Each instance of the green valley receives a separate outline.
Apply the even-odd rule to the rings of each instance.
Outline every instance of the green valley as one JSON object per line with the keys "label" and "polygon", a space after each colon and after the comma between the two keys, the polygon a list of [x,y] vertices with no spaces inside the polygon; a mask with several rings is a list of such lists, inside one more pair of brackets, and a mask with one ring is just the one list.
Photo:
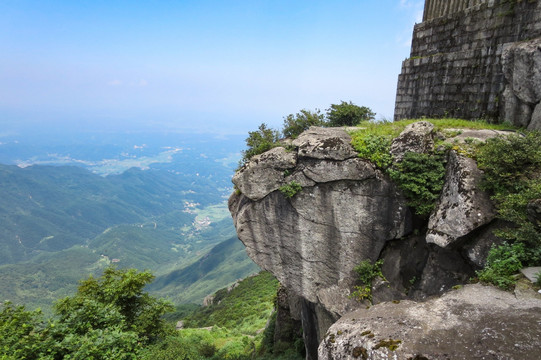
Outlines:
{"label": "green valley", "polygon": [[157,161],[148,168],[132,168],[120,173],[111,172],[106,176],[95,167],[35,165],[25,167],[0,164],[0,297],[16,304],[24,304],[30,309],[40,307],[48,315],[54,301],[73,292],[79,280],[91,274],[99,275],[103,269],[112,264],[120,268],[148,269],[158,277],[149,287],[152,293],[168,298],[177,304],[190,302],[201,303],[205,296],[239,279],[258,271],[258,267],[248,258],[242,245],[238,240],[225,202],[231,190],[229,178],[235,165],[221,157],[232,158],[219,147],[204,155],[201,149],[195,147],[173,152],[168,159],[160,159],[160,148],[156,147],[156,157],[147,149],[148,154],[137,158],[152,157]]}

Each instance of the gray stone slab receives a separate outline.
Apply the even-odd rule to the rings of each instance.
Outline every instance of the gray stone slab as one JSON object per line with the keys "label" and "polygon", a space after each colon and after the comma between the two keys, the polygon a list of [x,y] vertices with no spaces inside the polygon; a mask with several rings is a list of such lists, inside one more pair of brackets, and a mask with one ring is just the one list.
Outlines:
{"label": "gray stone slab", "polygon": [[521,269],[521,273],[532,282],[536,282],[538,273],[541,273],[541,267],[529,267]]}

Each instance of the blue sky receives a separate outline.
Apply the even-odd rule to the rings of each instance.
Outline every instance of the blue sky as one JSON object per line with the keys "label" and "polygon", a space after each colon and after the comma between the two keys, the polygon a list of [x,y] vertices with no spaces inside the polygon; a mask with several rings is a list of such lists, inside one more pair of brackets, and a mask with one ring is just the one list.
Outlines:
{"label": "blue sky", "polygon": [[348,0],[320,1],[316,0],[144,1],[86,0],[54,1],[0,0],[0,135],[13,129],[66,129],[187,130],[238,133],[254,130],[262,121],[278,129],[286,115],[304,108],[325,110],[331,104],[343,100],[370,107],[381,117],[392,118],[397,80],[402,61],[409,55],[413,24],[420,21],[424,0]]}

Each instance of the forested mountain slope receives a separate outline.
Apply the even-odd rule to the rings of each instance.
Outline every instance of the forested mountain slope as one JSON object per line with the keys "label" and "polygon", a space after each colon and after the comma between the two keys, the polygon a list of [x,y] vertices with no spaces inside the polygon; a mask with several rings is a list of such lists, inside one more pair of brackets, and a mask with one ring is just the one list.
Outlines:
{"label": "forested mountain slope", "polygon": [[[210,176],[198,176],[168,169],[153,168],[146,170],[132,168],[118,175],[101,176],[83,168],[72,166],[51,166],[35,165],[23,168],[12,165],[0,165],[0,277],[0,295],[4,299],[27,304],[29,308],[39,306],[48,309],[53,301],[73,291],[79,279],[99,272],[111,262],[122,268],[129,267],[152,270],[161,280],[161,286],[153,286],[153,290],[174,297],[177,302],[200,302],[207,294],[257,270],[234,235],[234,230],[223,200],[224,190],[216,185],[221,181]],[[200,267],[205,258],[213,259],[210,268]],[[220,245],[209,254],[210,249],[226,240],[226,244]],[[191,294],[189,287],[198,288]],[[168,289],[160,292],[162,286]]]}

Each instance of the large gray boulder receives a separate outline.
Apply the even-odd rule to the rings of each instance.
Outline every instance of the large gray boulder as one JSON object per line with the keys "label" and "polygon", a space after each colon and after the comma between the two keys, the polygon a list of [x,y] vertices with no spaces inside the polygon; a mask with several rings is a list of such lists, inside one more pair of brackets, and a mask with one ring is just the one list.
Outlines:
{"label": "large gray boulder", "polygon": [[[405,201],[392,183],[384,178],[373,177],[362,181],[343,180],[326,183],[303,189],[291,199],[287,199],[280,191],[275,191],[259,201],[252,201],[243,195],[232,194],[229,205],[240,240],[245,244],[248,254],[259,266],[275,275],[281,283],[296,294],[313,303],[324,301],[323,306],[339,314],[345,310],[336,308],[340,302],[320,295],[328,290],[342,298],[348,298],[353,268],[365,259],[376,260],[386,241],[399,238],[408,231],[408,225]],[[340,289],[335,286],[343,284]]]}
{"label": "large gray boulder", "polygon": [[238,190],[242,192],[244,195],[253,200],[259,200],[286,183],[284,172],[295,167],[297,162],[297,156],[295,152],[288,152],[284,147],[276,147],[262,154],[254,156],[245,166],[235,173],[232,180]]}
{"label": "large gray boulder", "polygon": [[425,121],[418,121],[406,126],[399,136],[394,139],[391,145],[390,152],[395,162],[401,162],[406,152],[425,153],[432,152],[434,147],[434,137],[435,133],[434,126],[432,123]]}
{"label": "large gray boulder", "polygon": [[430,217],[426,239],[427,243],[433,243],[441,247],[446,247],[452,244],[457,240],[493,220],[495,216],[495,210],[488,194],[479,188],[482,176],[482,172],[478,168],[475,160],[459,155],[454,151],[450,151],[444,186],[438,204]]}
{"label": "large gray boulder", "polygon": [[521,102],[529,104],[538,104],[541,100],[541,39],[534,39],[534,40],[522,42],[516,42],[504,47],[502,54],[502,66],[505,77],[513,93]]}
{"label": "large gray boulder", "polygon": [[344,316],[329,329],[318,350],[319,360],[374,359],[394,359],[398,360],[417,359],[497,359],[538,360],[541,346],[541,296],[526,298],[517,298],[514,294],[502,291],[492,287],[474,284],[447,293],[440,297],[421,303],[407,301],[382,303],[366,309],[359,309]]}
{"label": "large gray boulder", "polygon": [[291,145],[298,147],[298,153],[299,157],[308,157],[318,159],[322,159],[343,160],[356,157],[357,154],[350,144],[351,138],[349,134],[341,128],[333,128],[311,127],[309,129],[300,134],[298,138],[293,141]]}
{"label": "large gray boulder", "polygon": [[[400,238],[410,231],[410,217],[405,199],[395,185],[369,162],[358,158],[351,144],[351,138],[343,129],[311,128],[292,142],[294,150],[286,153],[278,148],[254,158],[234,176],[234,183],[239,191],[232,194],[229,201],[229,206],[239,238],[246,246],[248,255],[262,268],[271,272],[288,291],[290,295],[302,298],[301,315],[305,334],[311,334],[308,358],[314,358],[318,343],[328,327],[342,315],[362,305],[348,297],[357,277],[353,269],[364,259],[376,260],[387,241]],[[301,185],[301,190],[289,199],[278,188],[294,181]]]}
{"label": "large gray boulder", "polygon": [[518,42],[512,43],[504,46],[501,59],[503,72],[505,77],[506,85],[503,95],[503,102],[504,102],[502,118],[510,121],[518,126],[528,127],[530,129],[541,129],[541,108],[538,107],[541,102],[541,39],[538,38],[530,41]]}

